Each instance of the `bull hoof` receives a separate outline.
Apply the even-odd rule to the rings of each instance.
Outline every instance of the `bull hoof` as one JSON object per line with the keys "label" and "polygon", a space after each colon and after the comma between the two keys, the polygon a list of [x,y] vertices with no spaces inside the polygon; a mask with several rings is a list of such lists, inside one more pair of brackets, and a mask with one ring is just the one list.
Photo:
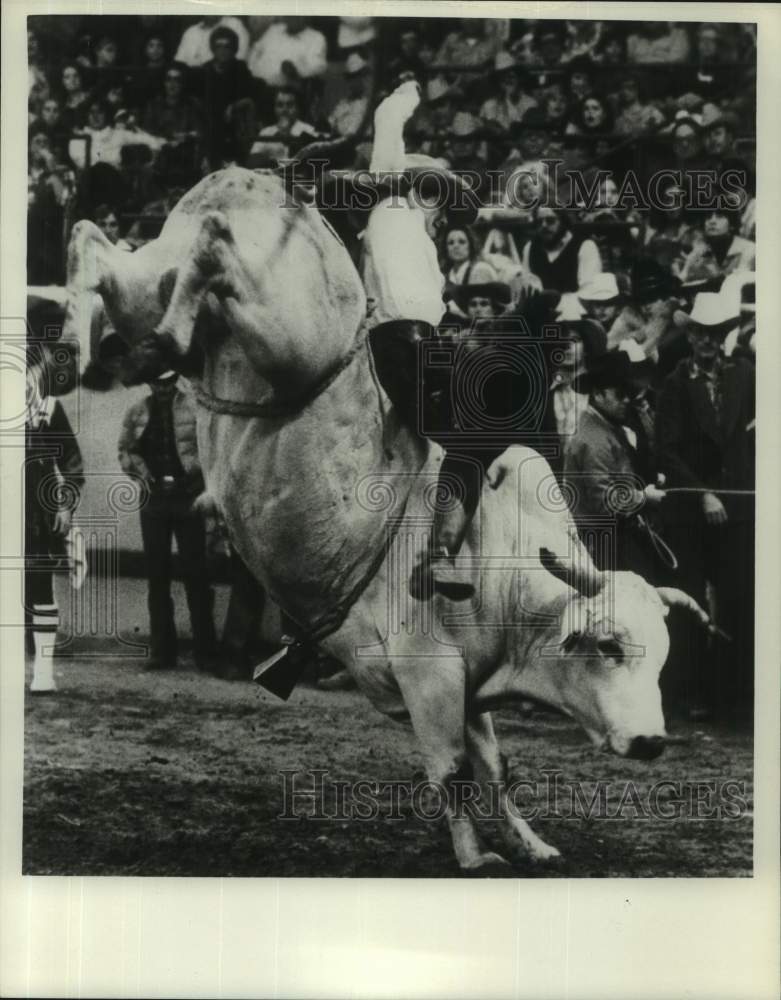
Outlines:
{"label": "bull hoof", "polygon": [[531,863],[535,868],[555,872],[565,871],[566,863],[559,851],[554,848],[548,848],[549,853],[540,853],[530,856]]}
{"label": "bull hoof", "polygon": [[513,866],[505,858],[494,852],[485,852],[474,862],[467,865],[462,865],[463,874],[474,877],[510,877],[514,871]]}

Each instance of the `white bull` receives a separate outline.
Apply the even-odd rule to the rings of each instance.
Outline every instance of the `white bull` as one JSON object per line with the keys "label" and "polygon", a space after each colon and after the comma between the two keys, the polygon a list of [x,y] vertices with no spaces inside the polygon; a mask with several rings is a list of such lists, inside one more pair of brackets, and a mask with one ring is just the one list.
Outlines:
{"label": "white bull", "polygon": [[[89,296],[99,291],[115,328],[131,344],[156,331],[162,349],[184,356],[196,331],[207,360],[199,388],[198,444],[209,490],[222,510],[238,552],[275,599],[306,630],[329,633],[321,644],[346,665],[375,707],[393,717],[408,716],[421,745],[430,779],[452,792],[459,777],[502,783],[503,769],[488,710],[524,697],[536,696],[571,714],[598,745],[624,756],[650,758],[662,751],[664,728],[658,678],[667,654],[666,605],[677,602],[705,614],[680,592],[658,592],[634,574],[600,575],[586,554],[563,506],[546,500],[553,482],[549,466],[535,451],[512,449],[496,462],[458,562],[479,595],[471,604],[452,605],[439,596],[425,603],[407,597],[407,579],[430,529],[432,497],[442,450],[415,437],[399,422],[375,376],[369,351],[360,334],[366,303],[361,283],[346,251],[314,207],[291,203],[278,177],[232,168],[205,178],[172,211],[158,239],[132,255],[118,253],[89,222],[77,225],[70,244],[68,325],[84,324]],[[456,811],[451,800],[448,814],[456,857],[464,872],[495,873],[509,869],[505,858],[482,845],[473,817]],[[501,799],[507,848],[538,860],[557,856]]]}

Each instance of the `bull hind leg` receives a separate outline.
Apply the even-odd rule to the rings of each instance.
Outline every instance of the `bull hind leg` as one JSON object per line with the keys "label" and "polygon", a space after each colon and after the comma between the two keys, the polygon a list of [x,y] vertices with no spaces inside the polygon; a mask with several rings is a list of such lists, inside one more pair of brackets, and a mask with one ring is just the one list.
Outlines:
{"label": "bull hind leg", "polygon": [[490,713],[470,715],[466,723],[466,738],[468,751],[475,773],[483,787],[483,797],[497,806],[501,821],[500,829],[504,841],[511,854],[535,861],[548,861],[560,857],[558,850],[542,840],[517,813],[516,808],[508,799],[506,784],[505,761],[499,749]]}
{"label": "bull hind leg", "polygon": [[512,873],[509,863],[497,853],[486,850],[480,841],[471,812],[465,805],[462,783],[472,774],[465,743],[465,667],[462,661],[455,663],[450,658],[446,664],[434,663],[405,664],[401,669],[394,663],[393,671],[409,713],[413,728],[422,748],[429,780],[442,791],[447,800],[447,817],[456,858],[462,871],[470,875],[506,875]]}

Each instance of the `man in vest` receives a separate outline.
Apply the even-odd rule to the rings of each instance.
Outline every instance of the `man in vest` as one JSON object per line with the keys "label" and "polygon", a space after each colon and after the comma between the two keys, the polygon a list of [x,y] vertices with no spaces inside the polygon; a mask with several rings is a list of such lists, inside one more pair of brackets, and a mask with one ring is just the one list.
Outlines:
{"label": "man in vest", "polygon": [[561,293],[574,293],[590,283],[603,269],[598,247],[593,240],[574,235],[566,210],[539,205],[534,211],[535,234],[523,248],[522,261],[525,272],[534,274],[541,281],[543,289],[557,291]]}
{"label": "man in vest", "polygon": [[172,571],[172,539],[175,534],[191,619],[194,659],[198,668],[214,671],[216,642],[213,618],[213,594],[207,578],[205,524],[195,501],[205,488],[197,450],[195,409],[189,393],[179,385],[177,374],[169,370],[150,381],[151,394],[130,406],[125,416],[118,446],[120,464],[124,472],[140,478],[149,490],[148,502],[141,508],[141,531],[147,566],[148,600],[152,654],[148,669],[174,668],[177,661],[177,639],[171,595]]}

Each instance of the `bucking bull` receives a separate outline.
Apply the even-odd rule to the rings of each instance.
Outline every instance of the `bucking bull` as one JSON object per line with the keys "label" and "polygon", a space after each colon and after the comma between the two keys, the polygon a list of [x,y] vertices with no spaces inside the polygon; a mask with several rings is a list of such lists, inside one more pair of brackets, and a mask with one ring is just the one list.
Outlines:
{"label": "bucking bull", "polygon": [[280,175],[232,167],[206,177],[177,203],[157,239],[130,255],[116,250],[90,221],[76,224],[69,245],[66,335],[77,335],[89,324],[94,293],[100,294],[113,327],[130,346],[152,337],[173,363],[189,355],[195,337],[205,358],[202,375],[194,381],[198,405],[198,444],[208,489],[219,506],[236,550],[274,599],[309,636],[345,665],[375,707],[393,718],[410,720],[424,754],[429,778],[448,792],[448,818],[458,864],[467,873],[493,874],[511,871],[508,861],[482,844],[473,816],[455,806],[459,779],[494,783],[499,792],[506,852],[541,861],[559,856],[511,809],[504,791],[504,768],[489,710],[525,698],[538,698],[576,718],[595,745],[627,758],[654,759],[663,749],[665,732],[658,679],[670,646],[665,620],[670,606],[685,606],[707,624],[707,616],[690,597],[677,590],[654,588],[634,573],[598,573],[574,531],[564,503],[552,502],[554,480],[547,461],[531,449],[511,447],[492,466],[457,565],[475,585],[475,600],[457,605],[438,595],[428,602],[408,597],[408,575],[427,539],[442,450],[404,427],[377,380],[364,329],[366,302],[363,285],[346,249],[312,203],[292,198]]}

